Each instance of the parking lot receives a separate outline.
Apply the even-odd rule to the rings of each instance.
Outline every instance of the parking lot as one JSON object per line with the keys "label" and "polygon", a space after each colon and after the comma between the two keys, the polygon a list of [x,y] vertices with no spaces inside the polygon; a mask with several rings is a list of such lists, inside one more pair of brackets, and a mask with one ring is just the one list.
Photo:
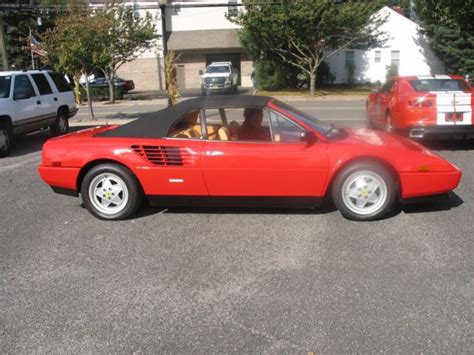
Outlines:
{"label": "parking lot", "polygon": [[[0,348],[2,353],[269,353],[470,353],[474,347],[473,333],[474,271],[473,255],[474,167],[474,143],[447,143],[430,146],[463,170],[464,174],[460,185],[445,203],[404,207],[385,220],[363,223],[347,221],[329,205],[317,210],[253,209],[144,208],[135,219],[113,223],[96,220],[81,205],[80,199],[57,195],[39,179],[36,169],[41,159],[41,147],[50,132],[39,132],[19,139],[11,156],[0,160],[0,244]],[[294,101],[290,103],[338,126],[366,127],[363,98],[340,101]],[[125,119],[160,106],[138,103],[113,109],[104,105],[96,111],[100,118],[112,118],[118,110]],[[75,123],[86,117],[82,108]]]}

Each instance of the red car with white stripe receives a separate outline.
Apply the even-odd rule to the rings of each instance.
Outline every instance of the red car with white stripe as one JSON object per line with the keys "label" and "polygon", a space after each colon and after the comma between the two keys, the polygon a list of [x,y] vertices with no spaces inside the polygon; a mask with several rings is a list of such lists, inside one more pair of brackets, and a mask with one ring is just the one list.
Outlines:
{"label": "red car with white stripe", "polygon": [[370,126],[405,135],[411,138],[422,139],[427,138],[438,138],[457,139],[474,138],[474,118],[473,114],[474,100],[474,89],[460,76],[437,75],[433,76],[421,76],[395,77],[391,79],[377,92],[370,94],[367,101],[367,115]]}

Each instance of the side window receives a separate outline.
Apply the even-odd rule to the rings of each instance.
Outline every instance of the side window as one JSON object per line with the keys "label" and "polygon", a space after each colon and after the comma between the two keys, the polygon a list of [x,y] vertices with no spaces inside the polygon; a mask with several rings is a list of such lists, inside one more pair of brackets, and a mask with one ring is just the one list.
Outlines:
{"label": "side window", "polygon": [[[260,108],[247,107],[249,108],[229,108],[216,110],[219,114],[221,126],[217,133],[216,140],[249,141],[257,142],[261,141],[268,142],[272,141],[268,112]],[[209,124],[214,122],[208,119],[207,109],[206,112],[206,121],[209,131]],[[208,138],[212,140],[212,136],[210,134]]]}
{"label": "side window", "polygon": [[50,72],[49,74],[51,78],[56,86],[59,92],[65,92],[72,91],[72,89],[68,82],[66,80],[61,74],[54,72]]}
{"label": "side window", "polygon": [[199,110],[189,112],[182,117],[180,119],[170,130],[168,136],[173,138],[194,139],[198,139],[202,137]]}
{"label": "side window", "polygon": [[15,77],[14,84],[14,98],[17,99],[27,98],[31,97],[36,96],[35,92],[29,79],[26,75],[19,75]]}
{"label": "side window", "polygon": [[271,110],[270,116],[272,128],[273,140],[275,142],[301,142],[301,138],[305,131],[305,130],[296,124],[280,114]]}
{"label": "side window", "polygon": [[45,95],[52,94],[52,90],[44,74],[30,74],[33,79],[40,93],[40,95]]}
{"label": "side window", "polygon": [[386,93],[391,91],[392,85],[393,87],[394,82],[393,80],[389,80],[389,82],[388,80],[382,88],[381,87],[381,92],[382,92]]}

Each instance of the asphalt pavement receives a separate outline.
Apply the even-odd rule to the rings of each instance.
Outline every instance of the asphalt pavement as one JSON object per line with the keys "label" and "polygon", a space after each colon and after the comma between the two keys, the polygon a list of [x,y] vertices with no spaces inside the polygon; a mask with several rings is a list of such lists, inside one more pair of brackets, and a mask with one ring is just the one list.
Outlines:
{"label": "asphalt pavement", "polygon": [[[39,179],[36,168],[40,161],[40,147],[49,136],[48,132],[39,132],[19,139],[11,157],[0,159],[0,353],[28,353],[200,353],[282,353],[439,353],[468,354],[474,349],[473,309],[474,301],[473,227],[474,193],[474,144],[439,144],[431,147],[464,170],[460,185],[445,203],[403,208],[384,220],[366,223],[347,221],[329,205],[319,210],[255,209],[144,208],[134,219],[118,222],[105,222],[94,218],[82,207],[80,199],[57,195]],[[365,126],[362,100],[319,103],[295,100],[294,105],[340,125]]]}

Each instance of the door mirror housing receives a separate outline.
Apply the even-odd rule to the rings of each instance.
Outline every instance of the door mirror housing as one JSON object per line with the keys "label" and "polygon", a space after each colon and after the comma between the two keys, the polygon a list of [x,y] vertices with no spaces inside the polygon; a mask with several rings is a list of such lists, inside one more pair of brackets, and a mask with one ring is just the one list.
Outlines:
{"label": "door mirror housing", "polygon": [[24,91],[14,92],[14,100],[21,100],[30,98],[31,96],[28,92]]}
{"label": "door mirror housing", "polygon": [[313,131],[307,131],[301,134],[301,141],[310,144],[316,143],[318,139],[316,135]]}

